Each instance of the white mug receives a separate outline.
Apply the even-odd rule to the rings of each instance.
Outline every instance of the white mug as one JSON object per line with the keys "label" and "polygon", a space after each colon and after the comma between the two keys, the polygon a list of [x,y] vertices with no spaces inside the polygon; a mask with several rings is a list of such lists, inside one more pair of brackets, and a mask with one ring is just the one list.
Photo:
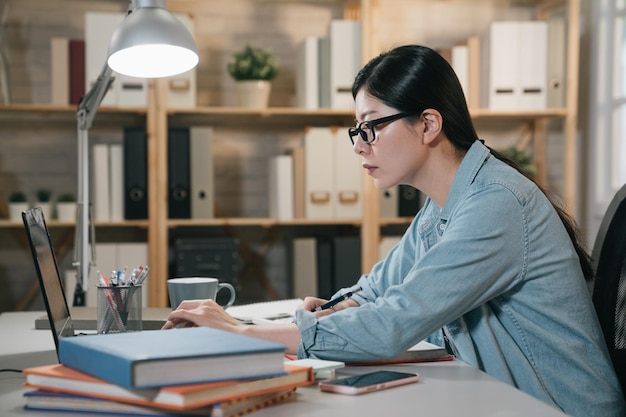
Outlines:
{"label": "white mug", "polygon": [[222,307],[228,308],[234,303],[236,295],[234,287],[228,283],[219,283],[218,278],[202,277],[187,277],[183,278],[174,278],[167,281],[170,304],[172,309],[176,309],[182,301],[192,299],[211,299],[215,300],[217,294],[221,289],[226,288],[230,291],[230,300]]}

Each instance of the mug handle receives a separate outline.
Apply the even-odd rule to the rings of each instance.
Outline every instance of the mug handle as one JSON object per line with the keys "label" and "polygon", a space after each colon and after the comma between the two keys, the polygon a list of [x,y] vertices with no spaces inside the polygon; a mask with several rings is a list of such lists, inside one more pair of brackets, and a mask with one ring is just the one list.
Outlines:
{"label": "mug handle", "polygon": [[231,284],[227,283],[219,283],[217,292],[218,292],[222,289],[225,288],[229,289],[231,295],[229,301],[225,304],[227,305],[221,306],[225,309],[226,309],[231,306],[234,302],[236,297],[235,289],[234,288]]}

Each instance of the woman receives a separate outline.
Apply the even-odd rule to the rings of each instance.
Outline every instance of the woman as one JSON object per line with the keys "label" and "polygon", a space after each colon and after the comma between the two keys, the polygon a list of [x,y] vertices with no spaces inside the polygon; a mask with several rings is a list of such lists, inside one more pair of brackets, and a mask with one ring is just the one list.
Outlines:
{"label": "woman", "polygon": [[307,297],[293,324],[265,326],[240,325],[212,301],[185,301],[171,315],[165,329],[180,323],[215,327],[284,343],[299,356],[347,361],[395,357],[423,338],[449,348],[456,357],[574,416],[616,416],[626,414],[623,397],[606,349],[585,280],[592,278],[588,258],[576,239],[575,228],[561,210],[555,207],[538,186],[478,141],[460,85],[450,65],[433,50],[419,46],[402,46],[376,57],[359,72],[353,86],[358,124],[348,132],[355,151],[361,158],[362,165],[380,189],[407,183],[429,196],[424,207],[414,219],[399,244],[354,285],[362,290],[333,308],[319,312],[310,312],[327,300]]}

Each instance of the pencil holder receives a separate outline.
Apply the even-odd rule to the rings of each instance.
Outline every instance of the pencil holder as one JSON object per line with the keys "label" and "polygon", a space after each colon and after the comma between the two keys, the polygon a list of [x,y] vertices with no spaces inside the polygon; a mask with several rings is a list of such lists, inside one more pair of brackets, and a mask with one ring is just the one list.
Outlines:
{"label": "pencil holder", "polygon": [[142,288],[140,284],[136,286],[97,286],[97,334],[115,333],[119,333],[142,330]]}

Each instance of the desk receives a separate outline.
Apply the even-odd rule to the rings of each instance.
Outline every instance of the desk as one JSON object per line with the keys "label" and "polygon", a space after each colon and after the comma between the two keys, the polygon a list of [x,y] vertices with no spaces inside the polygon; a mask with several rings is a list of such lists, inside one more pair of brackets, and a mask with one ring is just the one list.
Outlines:
{"label": "desk", "polygon": [[[422,379],[419,383],[358,396],[341,395],[321,392],[314,386],[298,388],[296,399],[254,412],[251,417],[307,416],[312,417],[345,416],[373,417],[392,416],[411,416],[420,415],[426,417],[445,416],[518,417],[564,417],[563,413],[498,380],[459,361],[396,365],[384,368],[419,373]],[[0,331],[3,335],[0,350],[0,368],[19,368],[56,363],[53,339],[48,330],[34,330],[34,320],[43,313],[37,312],[4,313],[0,315]],[[4,417],[19,416],[55,416],[55,413],[23,411],[25,401],[22,395],[27,388],[21,387],[26,377],[16,373],[0,373],[0,415]],[[342,370],[342,374],[354,374],[379,369],[383,367],[350,367]]]}

